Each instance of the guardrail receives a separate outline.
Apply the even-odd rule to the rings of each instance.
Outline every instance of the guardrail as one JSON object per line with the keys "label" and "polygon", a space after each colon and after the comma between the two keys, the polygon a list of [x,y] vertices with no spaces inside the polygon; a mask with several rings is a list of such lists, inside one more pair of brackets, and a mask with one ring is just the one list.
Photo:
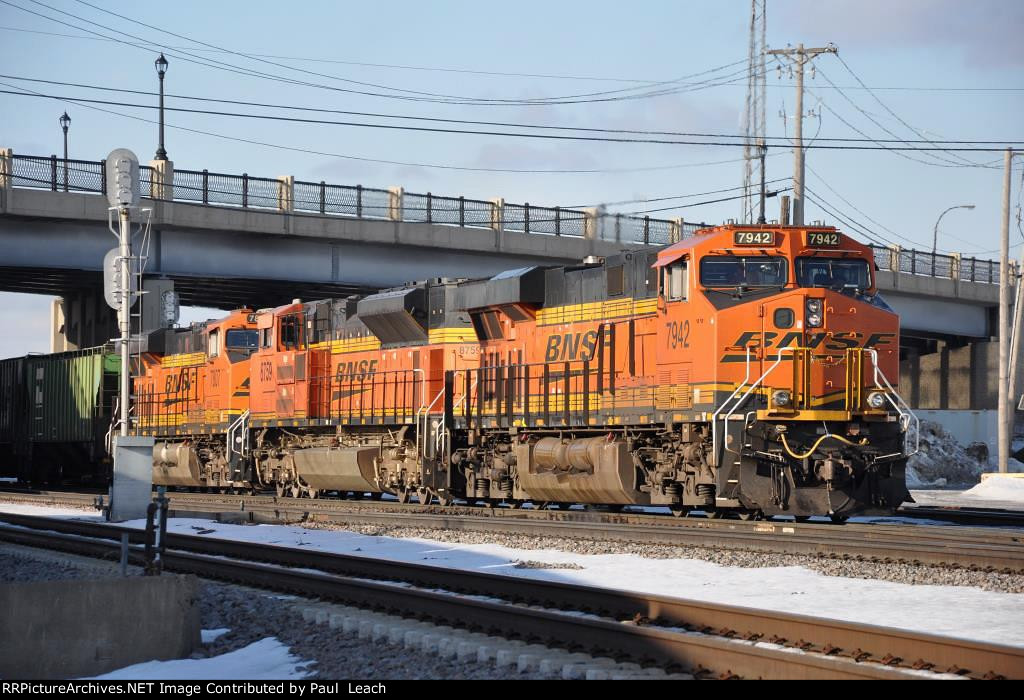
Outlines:
{"label": "guardrail", "polygon": [[886,247],[872,244],[875,261],[879,270],[888,271],[989,284],[999,284],[1000,276],[1000,262],[993,260],[986,260],[954,254],[948,255],[898,247]]}
{"label": "guardrail", "polygon": [[[139,165],[143,196],[153,199],[193,203],[212,206],[281,211],[361,219],[375,219],[435,224],[542,235],[578,237],[647,245],[663,245],[681,240],[707,225],[701,223],[608,213],[595,209],[567,208],[508,203],[501,199],[484,200],[406,192],[400,187],[383,189],[295,180],[289,177],[272,178],[178,169],[168,162],[157,167]],[[56,156],[15,155],[9,151],[0,151],[0,182],[12,187],[101,194],[106,190],[105,161],[65,160]],[[876,264],[880,270],[990,284],[999,284],[999,262],[958,255],[942,255],[918,250],[872,245]]]}
{"label": "guardrail", "polygon": [[[683,221],[603,213],[596,209],[567,208],[508,203],[500,198],[488,201],[463,197],[407,192],[400,188],[383,189],[295,180],[289,177],[273,178],[179,169],[168,163],[154,167],[140,164],[142,195],[151,199],[186,202],[212,206],[263,209],[364,219],[377,219],[436,224],[543,235],[593,238],[628,243],[665,245],[689,235],[705,225]],[[104,161],[65,160],[56,156],[11,155],[7,158],[9,171],[6,176],[12,187],[102,194],[106,189]]]}

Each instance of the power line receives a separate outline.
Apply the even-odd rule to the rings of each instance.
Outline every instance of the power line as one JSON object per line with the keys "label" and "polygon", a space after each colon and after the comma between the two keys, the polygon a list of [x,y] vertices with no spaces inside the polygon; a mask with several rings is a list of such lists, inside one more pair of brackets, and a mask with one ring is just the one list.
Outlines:
{"label": "power line", "polygon": [[[743,199],[747,195],[741,194],[728,197],[721,198],[692,203],[656,208],[639,210],[620,214],[624,215],[630,215],[647,214],[673,210],[690,208],[704,205]],[[793,187],[787,187],[776,190],[767,192],[765,196],[770,197],[776,196],[782,192],[791,191]]]}
{"label": "power line", "polygon": [[[687,132],[640,129],[584,127],[528,123],[459,119],[374,112],[356,111],[249,101],[176,94],[171,93],[165,96],[192,101],[297,111],[431,122],[563,131],[574,131],[617,134],[659,135],[689,137],[746,139],[746,135],[725,133]],[[148,96],[158,96],[156,92],[90,84],[0,74],[0,78],[102,91]],[[985,144],[1002,145],[1024,143],[1024,140],[1001,139],[993,140],[939,140],[909,141],[898,139],[892,141],[898,143],[963,144]],[[836,142],[860,142],[885,143],[887,140],[832,137],[817,137],[813,140]],[[776,145],[788,145],[791,139],[785,136],[764,136],[767,140],[784,142]]]}
{"label": "power line", "polygon": [[[927,139],[922,132],[909,124],[896,113],[873,92],[868,88],[857,74],[850,67],[841,56],[837,54],[837,58],[843,66],[857,82],[867,90],[868,94],[892,116],[905,127],[916,135],[919,139]],[[972,165],[978,165],[978,164],[955,154],[956,158]]]}
{"label": "power line", "polygon": [[[736,186],[726,188],[698,193],[666,196],[653,198],[626,200],[611,202],[602,202],[594,204],[580,205],[576,205],[568,208],[585,208],[619,206],[629,204],[640,204],[653,203],[678,199],[695,197],[734,191],[736,190],[743,189],[743,186]],[[773,184],[790,178],[778,178],[776,179],[767,181],[766,184]]]}
{"label": "power line", "polygon": [[918,245],[917,243],[906,237],[890,229],[883,224],[874,219],[847,199],[834,188],[818,173],[813,169],[808,166],[808,170],[829,190],[860,214],[873,223],[897,238],[901,239],[913,245]]}
{"label": "power line", "polygon": [[[614,77],[502,71],[489,71],[450,67],[379,63],[251,52],[251,56],[263,58],[364,67],[429,72],[436,72],[506,77],[518,77],[584,81],[634,83],[650,85],[664,82],[664,80]],[[1007,87],[905,86],[866,86],[850,85],[838,89],[854,90],[933,92],[1024,92],[1024,88]],[[0,30],[72,39],[119,43],[116,39],[52,32],[0,25]],[[191,50],[230,53],[223,49],[193,47]],[[792,84],[780,83],[767,86],[773,88],[792,88]],[[181,46],[170,46],[171,51],[189,48]],[[830,86],[819,86],[819,89],[835,89]],[[743,84],[738,82],[729,82],[730,86]]]}
{"label": "power line", "polygon": [[[473,167],[442,164],[400,161],[363,157],[279,144],[234,136],[166,123],[165,126],[177,130],[235,142],[261,146],[278,150],[345,159],[353,161],[457,171],[517,174],[593,174],[649,172],[711,166],[739,162],[739,158],[700,162],[654,166],[619,168],[591,169],[524,169]],[[149,119],[91,105],[86,101],[68,97],[65,101],[93,110],[151,124],[158,124],[156,120]],[[28,92],[29,96],[50,97],[41,93]],[[1,86],[16,87],[6,83],[0,82]]]}
{"label": "power line", "polygon": [[[569,141],[690,146],[743,147],[742,141],[700,141],[645,138],[624,138],[600,136],[587,136],[552,134],[538,134],[498,131],[460,129],[360,122],[352,122],[271,115],[171,107],[164,107],[165,111],[228,117],[320,125],[341,126],[462,135],[474,135]],[[159,109],[153,105],[40,93],[24,89],[0,90],[3,94],[107,105],[148,110]],[[839,145],[821,144],[804,146],[808,149],[843,150],[882,150],[931,151],[937,148],[891,147],[875,145]],[[971,152],[997,152],[1005,149],[996,147],[957,147],[949,150]],[[6,83],[0,83],[9,87],[18,88]]]}
{"label": "power line", "polygon": [[[899,139],[898,135],[883,124],[870,113],[864,109],[853,100],[844,91],[838,90],[839,94],[845,98],[856,109],[865,116],[873,123],[894,138]],[[950,164],[970,167],[979,165],[960,156],[954,153],[950,153],[958,160],[952,160],[932,153],[927,154],[932,158]],[[824,71],[820,71],[822,76],[830,85],[835,85]]]}
{"label": "power line", "polygon": [[[205,66],[293,84],[381,98],[444,103],[448,104],[501,106],[518,105],[570,104],[638,99],[682,92],[713,86],[713,78],[696,86],[671,88],[632,95],[621,94],[638,88],[624,88],[617,90],[549,98],[511,99],[479,98],[412,90],[348,79],[289,66],[210,44],[162,29],[88,3],[83,0],[77,0],[81,4],[139,25],[210,48],[216,48],[236,56],[298,72],[357,85],[407,94],[378,93],[313,83],[255,70],[196,55],[177,48],[178,58]],[[35,4],[88,24],[107,29],[108,27],[36,0],[28,0]],[[743,62],[739,61],[669,81],[664,81],[659,85],[669,85],[725,69]],[[125,36],[162,48],[169,52],[173,50],[169,45],[153,41],[121,31]],[[68,26],[74,26],[60,20],[37,13],[5,0],[0,2]],[[117,37],[109,37],[81,27],[73,28],[120,42]],[[130,42],[121,42],[140,48],[144,48]],[[734,76],[725,76],[720,79],[727,79]]]}

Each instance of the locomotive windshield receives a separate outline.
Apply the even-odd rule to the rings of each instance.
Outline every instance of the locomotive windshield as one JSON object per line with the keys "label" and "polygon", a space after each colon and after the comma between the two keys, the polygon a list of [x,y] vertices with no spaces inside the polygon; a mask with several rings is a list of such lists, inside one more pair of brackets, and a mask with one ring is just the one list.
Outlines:
{"label": "locomotive windshield", "polygon": [[870,275],[867,262],[861,259],[810,257],[801,257],[796,259],[796,271],[798,284],[802,287],[820,287],[832,289],[839,291],[846,290],[866,291],[870,286]]}
{"label": "locomotive windshield", "polygon": [[787,282],[788,269],[784,258],[769,256],[711,256],[702,259],[700,267],[700,281],[703,286],[711,288],[734,288],[783,287]]}
{"label": "locomotive windshield", "polygon": [[258,343],[258,331],[254,329],[229,329],[226,334],[226,347],[230,349],[243,350],[253,350],[257,349]]}

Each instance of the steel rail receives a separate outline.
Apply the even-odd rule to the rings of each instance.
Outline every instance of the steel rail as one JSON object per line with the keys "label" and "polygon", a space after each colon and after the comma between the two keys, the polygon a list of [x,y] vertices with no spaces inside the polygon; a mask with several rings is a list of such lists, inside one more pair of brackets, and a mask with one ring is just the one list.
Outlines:
{"label": "steel rail", "polygon": [[172,494],[171,514],[178,517],[193,516],[248,522],[278,522],[317,521],[483,532],[515,533],[525,535],[710,548],[818,556],[889,563],[900,562],[1013,573],[1024,573],[1024,534],[1016,530],[987,528],[981,529],[903,525],[798,523],[782,521],[743,521],[690,518],[679,519],[655,515],[570,511],[491,509],[404,505],[396,503],[297,499],[278,499],[268,496],[245,497],[193,494]]}
{"label": "steel rail", "polygon": [[[697,673],[710,670],[719,677],[812,678],[841,679],[919,677],[898,666],[953,672],[966,677],[1024,677],[1024,649],[859,624],[707,603],[421,565],[173,534],[167,544],[176,548],[185,543],[206,550],[204,554],[168,551],[163,559],[168,569],[341,601],[348,603],[518,636],[649,663],[681,666]],[[119,544],[49,531],[0,528],[0,539],[36,546],[63,548],[103,557],[116,556]],[[35,526],[94,533],[100,528],[104,537],[118,537],[123,528],[91,523],[36,519]],[[327,573],[290,570],[281,566],[315,567]],[[275,564],[244,562],[224,557],[243,557]],[[522,607],[527,603],[542,603],[546,609]],[[488,597],[484,600],[463,597],[468,594]]]}

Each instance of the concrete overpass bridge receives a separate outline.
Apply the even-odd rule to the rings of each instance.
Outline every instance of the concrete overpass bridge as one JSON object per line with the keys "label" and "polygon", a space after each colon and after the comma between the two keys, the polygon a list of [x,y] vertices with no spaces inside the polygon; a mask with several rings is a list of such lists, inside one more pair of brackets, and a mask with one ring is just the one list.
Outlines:
{"label": "concrete overpass bridge", "polygon": [[[671,243],[703,225],[677,220],[607,215],[593,209],[572,209],[406,192],[400,187],[382,189],[299,181],[290,176],[272,178],[175,169],[170,161],[155,161],[141,168],[143,206],[152,209],[152,235],[147,243],[147,276],[171,279],[184,304],[225,308],[273,306],[296,297],[315,298],[397,285],[412,280],[438,276],[479,277],[519,266],[576,262],[588,255],[608,255],[625,248]],[[18,155],[0,148],[0,291],[45,293],[64,297],[63,317],[69,345],[90,345],[110,337],[112,317],[102,300],[101,267],[104,253],[116,244],[108,225],[103,162]],[[957,344],[994,335],[1000,271],[994,261],[877,247],[878,283],[887,301],[901,316],[907,345],[928,352],[945,340]]]}

